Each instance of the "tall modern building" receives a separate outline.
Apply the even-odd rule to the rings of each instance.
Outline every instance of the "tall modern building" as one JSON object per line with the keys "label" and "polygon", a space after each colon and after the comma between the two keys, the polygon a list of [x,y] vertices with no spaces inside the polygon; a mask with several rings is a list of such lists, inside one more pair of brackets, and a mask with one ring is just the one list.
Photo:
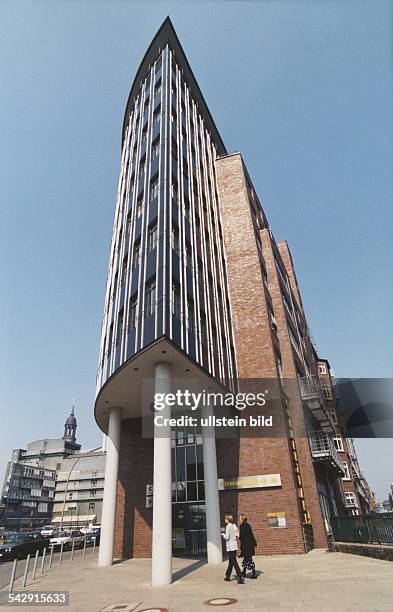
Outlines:
{"label": "tall modern building", "polygon": [[[132,85],[125,112],[122,139],[121,165],[110,255],[97,382],[95,416],[100,429],[108,434],[107,459],[99,565],[110,565],[115,557],[152,557],[152,583],[157,585],[170,583],[172,554],[207,554],[209,564],[222,561],[221,527],[224,513],[246,511],[256,533],[259,553],[301,553],[326,545],[330,532],[329,518],[351,507],[361,511],[342,419],[328,362],[318,356],[311,340],[288,243],[276,241],[240,153],[228,154],[169,18],[157,32],[140,65]],[[154,394],[190,389],[225,395],[264,389],[275,389],[271,405],[277,425],[274,434],[255,434],[251,427],[232,428],[216,437],[214,427],[171,427],[164,419],[177,411],[166,402],[161,413],[165,426],[155,424],[150,437],[148,424],[156,413],[152,406]],[[206,401],[201,409],[203,418],[215,416],[217,407]],[[262,411],[255,406],[249,414],[259,417]]]}

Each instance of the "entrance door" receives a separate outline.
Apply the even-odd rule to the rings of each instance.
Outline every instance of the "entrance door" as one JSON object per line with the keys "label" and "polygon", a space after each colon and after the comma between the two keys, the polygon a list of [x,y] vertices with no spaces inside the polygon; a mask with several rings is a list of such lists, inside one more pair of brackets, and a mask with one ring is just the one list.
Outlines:
{"label": "entrance door", "polygon": [[206,525],[202,441],[201,431],[190,430],[172,430],[172,525],[173,531],[172,538],[174,555],[179,555],[200,557],[206,555]]}
{"label": "entrance door", "polygon": [[173,552],[174,556],[198,557],[203,557],[207,555],[206,544],[206,513],[204,504],[192,503],[178,503],[172,505],[172,532]]}

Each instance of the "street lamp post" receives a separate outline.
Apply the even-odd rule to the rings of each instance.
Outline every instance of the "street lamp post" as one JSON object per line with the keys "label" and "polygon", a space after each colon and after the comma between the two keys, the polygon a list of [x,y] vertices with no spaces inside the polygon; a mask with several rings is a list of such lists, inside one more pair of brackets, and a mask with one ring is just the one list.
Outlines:
{"label": "street lamp post", "polygon": [[100,446],[80,455],[74,462],[69,472],[67,477],[65,489],[64,494],[62,510],[59,530],[61,531],[63,526],[63,522],[65,509],[66,500],[66,496],[71,475],[74,468],[79,461],[81,459],[88,456],[93,453],[99,450],[103,447]]}

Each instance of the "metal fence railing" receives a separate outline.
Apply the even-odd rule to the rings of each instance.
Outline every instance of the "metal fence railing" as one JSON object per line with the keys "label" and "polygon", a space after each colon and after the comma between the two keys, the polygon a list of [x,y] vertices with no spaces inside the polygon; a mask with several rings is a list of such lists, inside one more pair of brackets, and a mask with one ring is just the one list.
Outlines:
{"label": "metal fence railing", "polygon": [[332,528],[334,541],[362,543],[372,543],[393,545],[393,513],[388,513],[378,514],[374,514],[350,516],[346,517],[331,517],[330,521]]}
{"label": "metal fence railing", "polygon": [[[24,566],[23,573],[17,577],[18,568],[24,561],[15,559],[12,566],[10,579],[8,589],[8,593],[14,593],[16,580],[22,579],[22,587],[24,588],[29,584],[33,584],[37,577],[37,572],[41,575],[51,570],[54,560],[58,566],[64,562],[73,561],[75,557],[75,541],[73,541],[71,547],[69,548],[70,554],[68,558],[64,558],[64,547],[62,542],[55,560],[53,559],[55,547],[51,545],[41,551],[37,550],[35,555],[28,554]],[[91,556],[95,557],[98,550],[98,546],[94,537],[93,540]],[[87,541],[85,537],[83,544],[83,549],[80,556],[85,559],[87,551]],[[30,561],[34,559],[32,569],[30,569]],[[41,563],[39,563],[39,554],[42,553]]]}

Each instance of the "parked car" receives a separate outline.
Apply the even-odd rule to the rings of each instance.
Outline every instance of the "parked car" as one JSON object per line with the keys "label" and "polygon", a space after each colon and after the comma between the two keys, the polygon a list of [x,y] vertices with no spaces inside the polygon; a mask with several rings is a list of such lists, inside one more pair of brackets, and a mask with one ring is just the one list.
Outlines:
{"label": "parked car", "polygon": [[63,531],[54,533],[50,540],[50,545],[56,548],[60,548],[63,543],[63,549],[71,549],[74,541],[75,548],[83,548],[84,542],[85,537],[83,533],[79,531]]}
{"label": "parked car", "polygon": [[19,532],[11,531],[6,532],[8,531],[3,530],[0,535],[0,544],[3,544],[5,540],[16,534],[17,536]]}
{"label": "parked car", "polygon": [[54,527],[50,526],[45,526],[41,531],[41,535],[45,537],[52,537],[55,531]]}
{"label": "parked car", "polygon": [[34,554],[38,549],[41,553],[44,549],[49,547],[49,539],[44,537],[39,533],[6,533],[3,543],[0,546],[0,561],[17,559],[21,559],[25,557],[29,554]]}
{"label": "parked car", "polygon": [[86,544],[87,546],[95,544],[94,543],[94,539],[97,546],[100,544],[100,538],[101,528],[92,528],[86,535]]}

